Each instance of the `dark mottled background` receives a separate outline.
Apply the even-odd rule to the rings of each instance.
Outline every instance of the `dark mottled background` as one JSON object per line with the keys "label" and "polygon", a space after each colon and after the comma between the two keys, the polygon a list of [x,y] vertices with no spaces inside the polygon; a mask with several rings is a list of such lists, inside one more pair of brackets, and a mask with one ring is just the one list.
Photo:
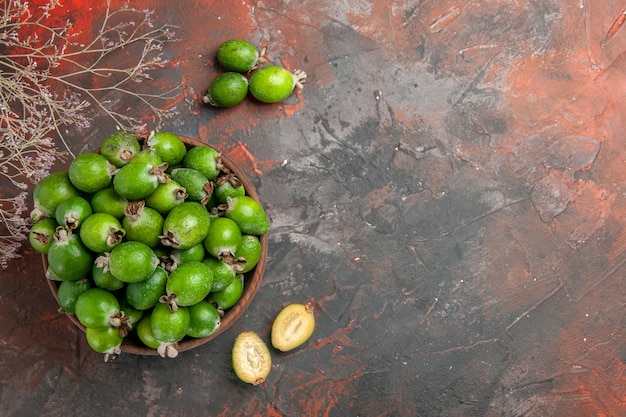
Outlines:
{"label": "dark mottled background", "polygon": [[[2,272],[0,283],[0,415],[74,416],[124,414],[130,416],[611,416],[626,415],[625,250],[626,113],[621,110],[626,93],[626,31],[605,36],[626,5],[606,0],[463,0],[195,1],[130,2],[136,6],[156,9],[155,20],[176,25],[178,42],[166,47],[172,64],[155,81],[156,88],[184,80],[192,92],[180,106],[178,120],[163,129],[199,138],[239,162],[253,180],[272,220],[268,264],[262,285],[246,314],[217,340],[171,360],[123,354],[110,364],[89,349],[82,334],[57,309],[45,284],[38,256],[26,247],[21,259]],[[289,68],[305,70],[309,77],[304,89],[284,104],[268,106],[249,101],[228,111],[206,108],[199,98],[218,71],[214,54],[221,41],[240,36],[269,47],[269,56]],[[311,341],[288,355],[273,351],[274,367],[265,385],[255,388],[238,382],[230,367],[230,351],[235,335],[244,329],[256,331],[269,343],[270,322],[283,304],[310,301],[316,306],[317,328]],[[65,1],[65,7],[84,31],[91,31],[104,11],[103,2],[90,1],[91,11],[77,1]],[[71,140],[74,152],[95,148],[95,142],[115,129],[103,122]]]}

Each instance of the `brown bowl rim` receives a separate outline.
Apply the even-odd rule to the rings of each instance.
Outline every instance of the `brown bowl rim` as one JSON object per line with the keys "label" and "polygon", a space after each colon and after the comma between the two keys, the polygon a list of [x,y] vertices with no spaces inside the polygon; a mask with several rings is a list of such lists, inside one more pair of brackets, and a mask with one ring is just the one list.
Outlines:
{"label": "brown bowl rim", "polygon": [[[242,296],[235,306],[224,312],[219,328],[209,336],[202,338],[185,337],[182,341],[178,342],[178,352],[188,351],[205,344],[214,339],[231,327],[241,316],[251,303],[261,283],[266,266],[268,247],[268,233],[258,236],[261,244],[261,256],[256,266],[244,275],[244,288]],[[261,203],[259,196],[254,186],[248,177],[233,160],[221,154],[222,161],[240,180],[246,190],[246,194]],[[126,337],[121,346],[122,352],[139,355],[158,355],[157,350],[141,345],[132,338]],[[210,146],[187,136],[176,134],[188,147]],[[58,305],[59,301],[57,292],[60,282],[44,278]],[[85,328],[74,315],[68,312],[64,312],[73,324],[85,333]],[[47,256],[42,254],[42,261],[45,272],[48,267]]]}

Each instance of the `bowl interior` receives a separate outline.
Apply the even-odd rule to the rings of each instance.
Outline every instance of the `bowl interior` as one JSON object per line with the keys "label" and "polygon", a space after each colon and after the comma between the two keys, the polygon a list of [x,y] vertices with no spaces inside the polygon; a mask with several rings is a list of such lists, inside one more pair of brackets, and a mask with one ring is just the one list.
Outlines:
{"label": "bowl interior", "polygon": [[[261,244],[261,256],[255,267],[244,275],[244,288],[242,296],[235,306],[225,311],[218,329],[212,334],[203,338],[195,338],[187,337],[178,343],[178,351],[181,352],[189,350],[204,344],[214,339],[234,324],[250,304],[260,285],[264,272],[267,258],[268,234],[258,236]],[[247,195],[261,202],[253,184],[241,169],[231,160],[222,154],[222,162],[237,176],[244,186]],[[158,355],[156,350],[145,346],[131,334],[124,339],[121,348],[122,352],[141,355]],[[204,144],[194,139],[180,135],[176,135],[189,147],[204,146]],[[57,302],[59,301],[57,293],[60,282],[46,279],[49,288]],[[85,332],[84,327],[73,314],[66,313],[71,322]],[[46,255],[42,255],[42,261],[45,272],[48,267]]]}

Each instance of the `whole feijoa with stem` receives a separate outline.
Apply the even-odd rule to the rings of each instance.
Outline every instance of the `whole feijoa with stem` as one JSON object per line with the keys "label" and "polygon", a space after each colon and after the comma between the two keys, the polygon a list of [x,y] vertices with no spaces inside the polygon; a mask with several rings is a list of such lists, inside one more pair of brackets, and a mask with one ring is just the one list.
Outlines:
{"label": "whole feijoa with stem", "polygon": [[35,186],[33,190],[33,209],[30,214],[31,220],[35,222],[45,217],[54,218],[56,207],[62,202],[70,197],[80,195],[80,191],[74,186],[70,180],[68,172],[63,171],[59,171],[50,174],[39,181]]}
{"label": "whole feijoa with stem", "polygon": [[203,242],[208,253],[219,259],[232,259],[241,240],[241,232],[238,224],[234,221],[226,217],[212,217],[208,232]]}
{"label": "whole feijoa with stem", "polygon": [[169,303],[172,310],[176,310],[180,306],[190,306],[197,303],[205,298],[211,290],[213,282],[213,277],[211,269],[201,261],[192,261],[180,265],[170,273],[166,285],[166,294],[160,301]]}
{"label": "whole feijoa with stem", "polygon": [[124,211],[128,203],[128,200],[117,193],[113,187],[108,187],[97,192],[93,195],[90,201],[93,213],[106,213],[111,215],[117,219],[122,219],[124,215]]}
{"label": "whole feijoa with stem", "polygon": [[108,361],[111,355],[119,355],[121,352],[121,345],[123,341],[123,337],[120,335],[120,331],[116,328],[112,327],[105,327],[103,328],[86,328],[85,333],[86,340],[91,348],[96,352],[105,354],[105,361]]}
{"label": "whole feijoa with stem", "polygon": [[252,270],[260,260],[262,251],[262,246],[258,237],[254,235],[242,235],[242,236],[235,252],[235,267],[238,273],[246,273]]}
{"label": "whole feijoa with stem", "polygon": [[164,171],[167,166],[156,166],[141,162],[128,164],[119,169],[113,180],[113,185],[116,192],[121,196],[129,200],[141,200],[153,193],[161,182],[166,182],[167,178]]}
{"label": "whole feijoa with stem", "polygon": [[302,84],[306,78],[306,74],[301,71],[294,71],[293,73],[282,67],[274,65],[270,65],[259,69],[254,72],[250,78],[249,83],[249,90],[252,96],[258,100],[265,103],[276,103],[284,100],[289,97],[296,87],[303,88]]}
{"label": "whole feijoa with stem", "polygon": [[222,291],[232,283],[236,276],[235,265],[227,262],[221,259],[216,258],[212,256],[208,256],[201,261],[211,269],[213,277],[213,283],[211,291],[216,292]]}
{"label": "whole feijoa with stem", "polygon": [[208,146],[197,146],[188,150],[183,160],[183,166],[187,168],[192,168],[202,173],[209,180],[214,180],[220,173],[223,166],[221,158],[221,153],[212,147]]}
{"label": "whole feijoa with stem", "polygon": [[126,237],[128,240],[137,241],[144,243],[153,249],[160,244],[160,237],[162,230],[164,219],[158,211],[146,206],[143,200],[138,201],[134,201],[128,204],[125,210],[125,215],[122,221],[122,226],[126,232]]}
{"label": "whole feijoa with stem", "polygon": [[92,215],[92,208],[89,201],[79,196],[72,196],[59,204],[55,211],[56,222],[60,225],[72,230],[79,228],[83,221],[88,217]]}
{"label": "whole feijoa with stem", "polygon": [[94,193],[109,186],[117,168],[112,164],[101,154],[93,152],[85,152],[77,156],[72,161],[69,168],[69,178],[76,188],[87,193]]}
{"label": "whole feijoa with stem", "polygon": [[146,206],[147,206],[156,210],[162,215],[167,215],[172,209],[186,200],[188,196],[186,189],[184,187],[174,180],[170,180],[159,184],[155,191],[144,199]]}
{"label": "whole feijoa with stem", "polygon": [[188,196],[188,200],[200,202],[202,205],[206,205],[210,198],[213,192],[213,182],[208,180],[204,174],[197,170],[190,168],[181,168],[183,167],[172,170],[171,175],[172,179],[180,184],[186,191]]}
{"label": "whole feijoa with stem", "polygon": [[232,198],[230,197],[227,198],[227,207],[224,213],[226,217],[232,220],[236,223],[243,234],[264,235],[269,229],[269,220],[265,211],[261,204],[250,196],[245,195]]}
{"label": "whole feijoa with stem", "polygon": [[87,328],[120,327],[121,323],[120,305],[117,299],[113,293],[104,289],[98,288],[89,288],[82,293],[77,299],[75,303],[75,313],[76,317],[81,324]]}
{"label": "whole feijoa with stem", "polygon": [[102,141],[100,152],[110,163],[119,168],[129,163],[133,156],[140,151],[141,147],[136,137],[130,133],[119,131],[108,136]]}
{"label": "whole feijoa with stem", "polygon": [[74,315],[75,312],[75,305],[76,301],[81,294],[88,289],[92,288],[91,280],[84,278],[74,281],[62,281],[57,290],[57,296],[60,308],[64,311]]}
{"label": "whole feijoa with stem", "polygon": [[140,282],[127,284],[125,294],[126,299],[130,305],[139,310],[146,310],[152,308],[157,304],[161,296],[165,294],[166,290],[166,284],[168,277],[167,272],[162,268],[159,265],[152,274],[146,279]]}
{"label": "whole feijoa with stem", "polygon": [[149,277],[155,270],[159,263],[159,259],[150,247],[144,243],[136,241],[124,241],[114,247],[108,255],[108,268],[115,277],[126,283],[135,283],[143,281]]}
{"label": "whole feijoa with stem", "polygon": [[169,305],[164,303],[159,303],[153,309],[150,316],[150,327],[153,336],[159,343],[157,350],[162,357],[175,358],[178,354],[177,343],[185,337],[190,324],[190,315],[187,307],[180,307],[175,311],[171,311]]}
{"label": "whole feijoa with stem", "polygon": [[162,160],[170,166],[174,166],[180,163],[183,159],[187,150],[183,141],[175,134],[168,132],[155,132],[149,136],[146,142],[146,146],[150,149],[154,149],[158,153]]}
{"label": "whole feijoa with stem", "polygon": [[99,253],[110,251],[114,247],[121,242],[125,234],[125,232],[119,220],[108,213],[94,213],[85,219],[79,230],[80,238],[85,245],[94,252]]}
{"label": "whole feijoa with stem", "polygon": [[163,226],[163,233],[161,237],[161,243],[166,246],[179,249],[187,249],[202,242],[206,236],[208,232],[211,220],[208,212],[200,203],[192,201],[185,201],[170,211],[166,217]]}
{"label": "whole feijoa with stem", "polygon": [[210,303],[205,300],[203,300],[193,305],[188,307],[190,315],[190,324],[187,333],[188,336],[196,338],[201,338],[206,337],[214,333],[218,330],[221,324],[221,317],[219,311]]}
{"label": "whole feijoa with stem", "polygon": [[260,55],[255,46],[251,43],[242,39],[231,39],[220,44],[217,54],[217,60],[224,68],[230,71],[234,71],[240,73],[246,73],[253,69],[259,61]]}
{"label": "whole feijoa with stem", "polygon": [[226,199],[229,197],[236,197],[241,196],[246,194],[245,186],[243,184],[236,175],[231,172],[220,176],[215,180],[214,193],[219,203],[226,203]]}
{"label": "whole feijoa with stem", "polygon": [[55,233],[53,242],[49,248],[47,256],[48,267],[51,271],[50,277],[63,281],[68,281],[77,280],[85,277],[91,271],[93,260],[93,255],[80,239],[78,235],[62,227],[58,227]]}
{"label": "whole feijoa with stem", "polygon": [[259,385],[265,381],[271,370],[272,363],[270,353],[268,347],[258,335],[251,331],[243,331],[236,338],[232,350],[232,363],[233,369],[238,378],[244,382],[255,385]]}
{"label": "whole feijoa with stem", "polygon": [[207,300],[215,304],[217,308],[223,311],[232,308],[240,299],[243,293],[244,285],[244,280],[243,275],[237,275],[227,287],[220,291],[212,292],[208,296]]}
{"label": "whole feijoa with stem", "polygon": [[301,345],[309,339],[313,333],[315,326],[315,320],[313,312],[313,306],[310,304],[305,304],[294,303],[288,305],[282,309],[276,317],[272,324],[271,337],[272,345],[277,349],[284,352],[294,349]]}
{"label": "whole feijoa with stem", "polygon": [[35,251],[42,254],[47,254],[50,247],[52,245],[58,224],[54,218],[43,218],[35,223],[30,229],[29,234],[29,242]]}
{"label": "whole feijoa with stem", "polygon": [[236,72],[227,72],[217,76],[216,78],[212,80],[206,93],[203,97],[203,102],[216,107],[228,108],[235,106],[241,103],[246,97],[248,93],[248,79],[241,74]]}

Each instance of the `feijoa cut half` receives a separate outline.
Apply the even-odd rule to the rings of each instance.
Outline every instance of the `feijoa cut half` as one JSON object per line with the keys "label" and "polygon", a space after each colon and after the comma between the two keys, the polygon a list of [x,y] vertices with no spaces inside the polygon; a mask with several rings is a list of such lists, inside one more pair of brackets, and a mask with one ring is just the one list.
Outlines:
{"label": "feijoa cut half", "polygon": [[293,303],[283,308],[276,317],[272,325],[271,337],[272,345],[277,349],[284,352],[292,350],[300,346],[308,340],[313,333],[315,326],[315,320],[313,312],[313,308],[311,304],[304,305],[304,304]]}
{"label": "feijoa cut half", "polygon": [[269,350],[261,338],[255,333],[251,331],[244,331],[237,336],[233,345],[232,352],[232,365],[235,373],[241,381],[255,385],[259,385],[265,381],[271,370],[272,361]]}

